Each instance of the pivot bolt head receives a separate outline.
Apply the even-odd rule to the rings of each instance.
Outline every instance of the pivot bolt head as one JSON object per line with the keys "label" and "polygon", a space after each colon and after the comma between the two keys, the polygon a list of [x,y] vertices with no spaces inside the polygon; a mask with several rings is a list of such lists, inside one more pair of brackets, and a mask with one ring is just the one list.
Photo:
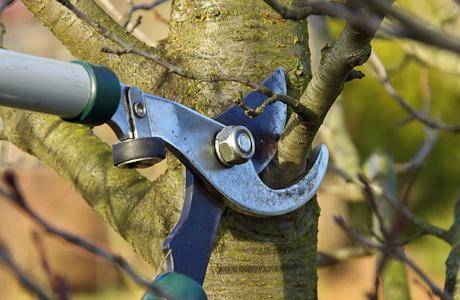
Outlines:
{"label": "pivot bolt head", "polygon": [[134,112],[137,117],[141,118],[145,117],[146,113],[147,113],[145,105],[141,102],[138,102],[134,103]]}
{"label": "pivot bolt head", "polygon": [[232,166],[245,163],[254,156],[255,148],[255,141],[250,131],[246,127],[240,126],[232,126],[225,126],[217,135],[215,141],[215,147],[217,155],[221,163],[227,166]]}

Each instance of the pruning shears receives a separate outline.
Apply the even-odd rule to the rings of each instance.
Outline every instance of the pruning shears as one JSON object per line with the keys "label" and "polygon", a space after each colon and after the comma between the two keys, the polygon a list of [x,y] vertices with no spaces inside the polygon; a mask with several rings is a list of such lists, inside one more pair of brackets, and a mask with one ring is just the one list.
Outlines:
{"label": "pruning shears", "polygon": [[[140,89],[123,84],[109,68],[81,61],[63,62],[7,51],[0,49],[0,105],[57,115],[66,121],[96,126],[107,123],[118,137],[119,143],[113,145],[113,160],[116,167],[143,168],[154,165],[165,158],[167,148],[186,166],[186,193],[184,205],[180,219],[164,242],[163,247],[166,252],[170,252],[166,265],[166,273],[156,278],[154,283],[169,291],[173,298],[182,299],[186,293],[188,299],[206,299],[202,286],[224,206],[254,217],[266,217],[282,215],[294,211],[310,200],[316,193],[326,173],[329,155],[326,146],[320,145],[313,150],[308,170],[305,175],[292,186],[282,189],[271,189],[258,176],[276,154],[278,140],[283,132],[287,116],[287,106],[279,101],[269,106],[256,118],[249,118],[240,106],[232,107],[214,119],[205,116],[176,102],[142,92]],[[278,94],[286,94],[286,82],[284,70],[277,69],[261,83]],[[257,107],[268,97],[253,91],[244,97],[245,104],[253,108]],[[148,293],[145,299],[155,299],[154,295]]]}

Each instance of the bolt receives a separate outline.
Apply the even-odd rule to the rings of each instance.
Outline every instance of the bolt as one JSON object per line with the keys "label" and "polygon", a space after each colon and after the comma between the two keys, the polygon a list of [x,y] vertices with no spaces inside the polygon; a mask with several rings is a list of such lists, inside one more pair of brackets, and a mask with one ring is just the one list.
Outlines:
{"label": "bolt", "polygon": [[215,142],[215,147],[217,155],[221,163],[227,166],[231,166],[246,163],[254,155],[255,149],[254,145],[255,143],[251,133],[246,127],[240,126],[226,126],[217,134]]}
{"label": "bolt", "polygon": [[244,131],[240,131],[237,138],[238,145],[241,150],[246,153],[248,153],[251,151],[252,147],[252,143],[250,138],[248,134]]}
{"label": "bolt", "polygon": [[146,113],[146,108],[142,102],[135,102],[133,108],[134,106],[134,112],[137,117],[141,118],[145,117]]}

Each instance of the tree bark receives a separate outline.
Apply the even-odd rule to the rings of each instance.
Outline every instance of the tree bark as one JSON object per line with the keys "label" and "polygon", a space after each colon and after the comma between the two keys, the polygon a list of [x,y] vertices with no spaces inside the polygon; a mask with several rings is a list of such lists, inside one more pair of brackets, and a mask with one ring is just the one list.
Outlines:
{"label": "tree bark", "polygon": [[[24,150],[36,156],[72,183],[89,204],[99,213],[148,261],[156,266],[161,259],[161,242],[176,221],[181,207],[184,187],[183,169],[175,158],[169,157],[167,173],[152,183],[133,170],[120,170],[113,167],[109,147],[93,136],[87,127],[64,123],[52,117],[2,108],[1,115],[5,125],[3,136]],[[124,39],[137,46],[165,56],[169,60],[191,71],[241,74],[259,81],[281,65],[286,70],[289,80],[289,94],[299,97],[311,78],[306,21],[284,21],[262,1],[231,0],[207,1],[173,0],[170,36],[159,44],[159,49],[149,49],[137,42],[102,12],[93,1],[72,1],[80,9]],[[317,200],[311,200],[305,207],[287,216],[261,219],[248,217],[227,209],[224,214],[217,244],[213,252],[204,287],[211,298],[224,299],[276,298],[299,299],[315,299],[317,292],[316,256],[318,209]],[[23,0],[26,5],[64,44],[78,58],[106,64],[112,68],[126,84],[131,84],[180,102],[210,116],[214,116],[230,105],[241,86],[234,83],[203,83],[188,80],[170,74],[146,59],[133,55],[117,56],[100,53],[101,46],[116,47],[74,16],[64,7],[52,0]]]}

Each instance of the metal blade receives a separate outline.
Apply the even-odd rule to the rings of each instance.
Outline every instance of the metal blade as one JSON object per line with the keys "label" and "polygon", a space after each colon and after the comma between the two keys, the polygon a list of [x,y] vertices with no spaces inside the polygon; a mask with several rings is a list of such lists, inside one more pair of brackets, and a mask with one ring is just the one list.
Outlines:
{"label": "metal blade", "polygon": [[169,271],[179,272],[189,276],[201,284],[203,283],[206,272],[209,259],[214,243],[224,205],[220,199],[216,199],[204,186],[200,179],[195,178],[191,172],[187,169],[186,178],[186,185],[187,185],[185,202],[180,219],[163,244],[163,249],[171,251],[169,263]]}

